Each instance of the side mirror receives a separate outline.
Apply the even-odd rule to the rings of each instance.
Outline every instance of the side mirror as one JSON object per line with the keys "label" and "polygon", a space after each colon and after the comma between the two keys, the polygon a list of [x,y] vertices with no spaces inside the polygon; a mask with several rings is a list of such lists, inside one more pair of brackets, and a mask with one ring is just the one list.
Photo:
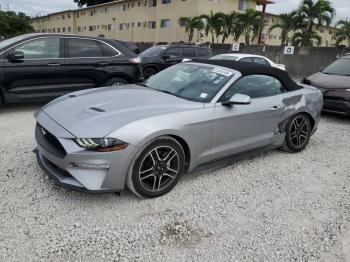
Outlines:
{"label": "side mirror", "polygon": [[17,62],[15,61],[20,61],[24,59],[24,53],[21,51],[15,51],[8,53],[7,58],[10,61]]}
{"label": "side mirror", "polygon": [[247,95],[241,94],[236,94],[232,96],[229,101],[222,102],[223,107],[224,106],[241,105],[246,105],[251,104],[251,97]]}

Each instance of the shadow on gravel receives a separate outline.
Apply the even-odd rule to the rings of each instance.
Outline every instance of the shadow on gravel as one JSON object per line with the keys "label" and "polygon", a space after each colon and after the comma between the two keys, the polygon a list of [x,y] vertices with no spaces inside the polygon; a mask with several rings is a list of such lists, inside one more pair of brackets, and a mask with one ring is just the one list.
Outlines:
{"label": "shadow on gravel", "polygon": [[326,112],[322,112],[322,113],[321,117],[330,120],[348,121],[350,121],[350,116],[343,115],[334,113]]}
{"label": "shadow on gravel", "polygon": [[8,104],[2,105],[4,106],[0,108],[0,114],[6,113],[21,112],[31,111],[40,109],[42,106],[46,104],[46,102],[37,102],[33,103],[22,103]]}

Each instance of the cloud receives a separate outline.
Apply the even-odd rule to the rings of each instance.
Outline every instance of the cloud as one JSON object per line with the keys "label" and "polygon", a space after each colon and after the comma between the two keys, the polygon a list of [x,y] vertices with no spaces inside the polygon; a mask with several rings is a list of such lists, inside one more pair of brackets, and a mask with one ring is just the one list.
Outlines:
{"label": "cloud", "polygon": [[[272,13],[280,14],[281,13],[287,13],[299,7],[300,1],[301,0],[274,0],[275,4],[268,5],[267,8],[267,12]],[[335,20],[350,18],[349,12],[350,10],[349,0],[331,0],[331,2],[336,10],[336,16]]]}

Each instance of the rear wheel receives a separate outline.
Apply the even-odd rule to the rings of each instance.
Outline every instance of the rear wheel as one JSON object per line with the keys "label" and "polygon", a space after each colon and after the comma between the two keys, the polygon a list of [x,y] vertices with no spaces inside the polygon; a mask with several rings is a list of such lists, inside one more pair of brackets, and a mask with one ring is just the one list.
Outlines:
{"label": "rear wheel", "polygon": [[158,70],[156,68],[152,67],[148,67],[144,69],[143,72],[144,77],[147,79],[152,76],[158,73]]}
{"label": "rear wheel", "polygon": [[185,169],[185,154],[180,144],[174,139],[170,137],[161,137],[148,145],[137,155],[130,168],[127,179],[127,186],[133,193],[141,197],[152,198],[161,196],[169,192],[178,182]]}
{"label": "rear wheel", "polygon": [[126,80],[122,78],[116,77],[114,78],[112,78],[105,83],[104,86],[116,86],[121,85],[128,84],[130,83]]}
{"label": "rear wheel", "polygon": [[311,136],[312,129],[310,120],[308,116],[304,114],[298,114],[290,118],[286,126],[286,136],[285,141],[283,147],[284,150],[291,152],[299,152],[303,150],[304,150],[308,143]]}

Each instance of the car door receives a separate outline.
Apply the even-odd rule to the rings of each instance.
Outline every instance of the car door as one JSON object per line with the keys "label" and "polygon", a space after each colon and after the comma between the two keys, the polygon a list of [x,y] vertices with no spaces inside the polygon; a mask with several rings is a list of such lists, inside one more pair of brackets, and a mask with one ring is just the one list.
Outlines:
{"label": "car door", "polygon": [[65,37],[65,58],[64,63],[66,71],[66,81],[70,83],[71,92],[72,91],[98,87],[111,78],[112,69],[111,64],[112,61],[111,56],[103,51],[102,42],[94,39],[74,37]]}
{"label": "car door", "polygon": [[[20,44],[6,51],[6,56],[4,64],[5,70],[5,78],[4,85],[7,93],[22,99],[28,99],[32,100],[36,98],[40,99],[54,97],[61,95],[63,90],[66,85],[65,78],[65,72],[63,64],[62,54],[63,52],[62,39],[54,36],[42,37],[30,40]],[[10,55],[15,53],[24,55],[23,57],[18,59],[9,59]]]}
{"label": "car door", "polygon": [[161,66],[162,67],[161,70],[162,70],[176,64],[181,62],[182,60],[182,51],[180,47],[170,47],[161,54],[161,56],[164,62]]}
{"label": "car door", "polygon": [[[284,106],[281,93],[284,91],[276,85],[278,80],[273,77],[264,75],[250,75],[242,78],[232,85],[218,102],[215,106],[214,118],[216,119],[213,132],[212,155],[213,159],[221,158],[230,155],[266,146],[272,144],[276,141],[279,124],[283,121],[283,114]],[[245,94],[252,98],[251,104],[245,105],[238,105],[226,106],[222,105],[222,101],[228,101],[234,94]]]}

